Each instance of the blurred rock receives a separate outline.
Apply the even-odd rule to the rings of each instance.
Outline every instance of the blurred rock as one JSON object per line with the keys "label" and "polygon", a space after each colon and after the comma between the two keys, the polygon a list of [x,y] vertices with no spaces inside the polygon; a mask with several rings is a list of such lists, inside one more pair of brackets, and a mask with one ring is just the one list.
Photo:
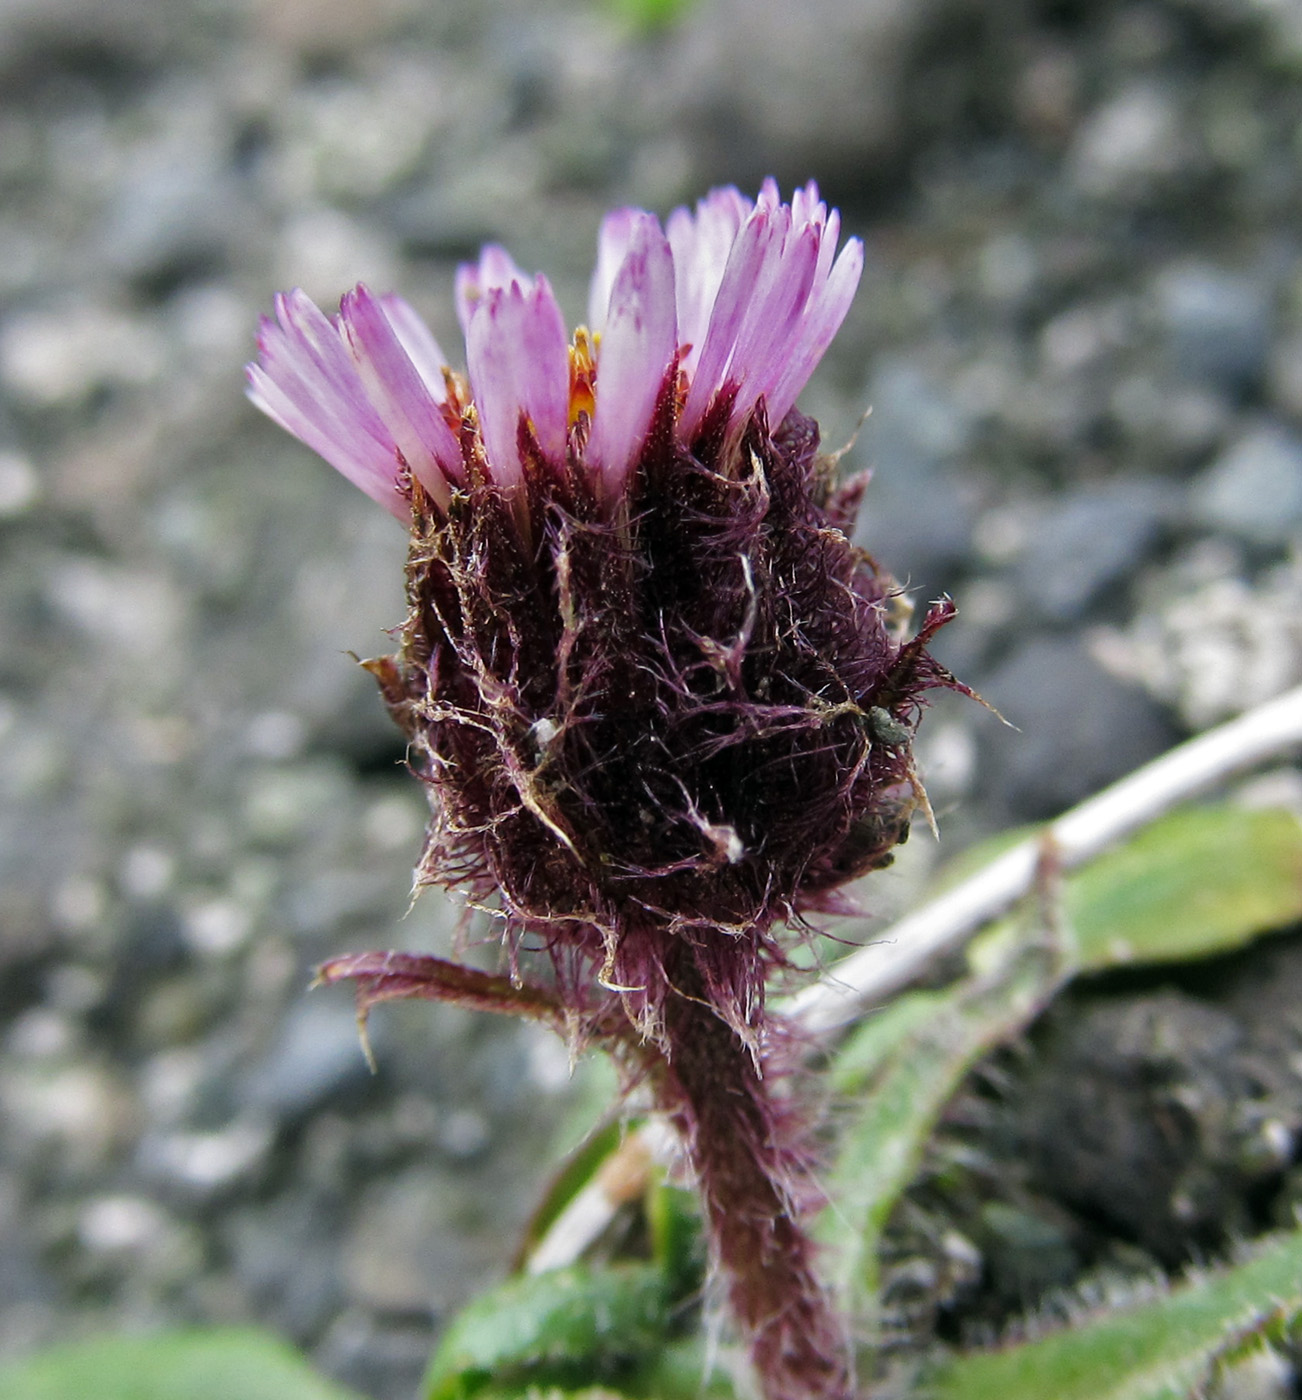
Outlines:
{"label": "blurred rock", "polygon": [[231,250],[238,245],[241,229],[257,217],[229,163],[232,118],[221,99],[202,78],[166,84],[149,96],[145,134],[134,139],[123,154],[124,168],[112,192],[100,238],[100,250],[110,271],[156,294],[169,292],[182,281],[220,270]]}
{"label": "blurred rock", "polygon": [[1294,332],[1276,343],[1271,352],[1267,373],[1268,387],[1273,401],[1295,422],[1302,421],[1302,333]]}
{"label": "blurred rock", "polygon": [[1169,356],[1178,373],[1193,379],[1205,379],[1232,392],[1242,391],[1260,380],[1271,338],[1270,289],[1259,279],[1199,262],[1185,262],[1165,269],[1158,278],[1154,290],[1157,315],[1163,331]]}
{"label": "blurred rock", "polygon": [[68,1181],[104,1173],[121,1148],[131,1139],[136,1125],[136,1106],[121,1079],[104,1067],[91,1064],[36,1064],[23,1069],[12,1066],[0,1093],[6,1124],[5,1158],[36,1176],[48,1172],[52,1179]]}
{"label": "blurred rock", "polygon": [[1032,637],[992,672],[976,678],[976,688],[1016,729],[984,729],[979,742],[983,786],[1012,821],[1040,820],[1056,815],[1169,747],[1177,736],[1150,700],[1138,689],[1121,683],[1101,668],[1077,639]]}
{"label": "blurred rock", "polygon": [[1194,518],[1207,529],[1229,530],[1253,544],[1282,547],[1302,531],[1302,437],[1269,422],[1251,428],[1194,482],[1190,496]]}
{"label": "blurred rock", "polygon": [[[561,1042],[527,1046],[510,1025],[427,1004],[387,1008],[374,1024],[382,1074],[365,1070],[346,990],[307,997],[311,963],[350,947],[448,951],[459,910],[432,892],[403,917],[427,803],[370,680],[348,657],[387,651],[403,614],[403,529],[248,408],[239,371],[275,289],[300,284],[329,307],[359,278],[406,293],[462,362],[451,292],[455,263],[492,238],[552,278],[569,313],[580,314],[597,222],[618,202],[667,211],[715,182],[819,181],[868,248],[862,292],[804,400],[837,444],[872,404],[852,464],[874,468],[859,537],[922,598],[952,586],[961,614],[940,640],[942,654],[1022,727],[1012,734],[979,709],[929,715],[919,744],[940,801],[962,801],[949,839],[1060,808],[1163,747],[1164,706],[1197,728],[1302,679],[1302,582],[1291,558],[1302,386],[1296,247],[1301,190],[1286,9],[1225,0],[1003,8],[970,0],[819,0],[801,9],[762,0],[697,0],[664,29],[638,29],[619,7],[555,0],[343,3],[339,0],[0,0],[0,1088],[0,1354],[80,1329],[264,1316],[372,1400],[403,1400],[415,1391],[437,1319],[500,1270],[546,1165],[540,1146],[575,1089]],[[1054,1256],[1055,1204],[1039,1198],[991,1225],[1027,1269]],[[941,1230],[935,1287],[967,1300],[978,1284],[977,1220]],[[1234,1148],[1258,1172],[1291,1149],[1294,1118],[1277,1105]],[[1290,1026],[1288,1007],[1261,994],[1262,1020]],[[1196,519],[1170,505],[1195,476]]]}
{"label": "blurred rock", "polygon": [[856,527],[855,539],[910,588],[931,597],[953,586],[957,570],[969,558],[976,505],[976,491],[959,469],[971,439],[971,421],[961,404],[926,372],[906,361],[885,364],[874,377],[867,396],[872,410],[855,448],[855,459],[873,472]]}
{"label": "blurred rock", "polygon": [[373,1183],[363,1196],[348,1243],[342,1274],[354,1302],[386,1312],[414,1315],[453,1308],[465,1297],[456,1246],[451,1244],[445,1226],[456,1212],[466,1208],[467,1200],[449,1179],[427,1168],[413,1168],[394,1180]]}
{"label": "blurred rock", "polygon": [[167,354],[162,338],[153,323],[128,313],[90,304],[26,311],[11,318],[0,332],[0,378],[17,402],[40,410],[81,401],[94,390],[108,386],[139,386],[151,382],[161,373]]}
{"label": "blurred rock", "polygon": [[1176,557],[1168,567],[1153,572],[1141,593],[1141,606],[1128,628],[1098,632],[1090,639],[1093,653],[1112,673],[1143,686],[1151,695],[1175,709],[1194,730],[1230,718],[1302,682],[1302,562],[1292,557],[1249,583],[1242,575],[1242,561],[1219,541],[1206,541]]}
{"label": "blurred rock", "polygon": [[39,494],[39,486],[36,472],[30,460],[20,453],[0,451],[0,520],[13,518],[21,515],[35,503]]}
{"label": "blurred rock", "polygon": [[342,1300],[337,1256],[339,1236],[348,1207],[342,1198],[343,1182],[333,1198],[301,1194],[267,1204],[238,1207],[223,1225],[222,1233],[233,1258],[236,1274],[252,1299],[271,1323],[301,1342],[316,1337],[338,1311]]}
{"label": "blurred rock", "polygon": [[[1041,517],[1016,569],[1018,585],[1029,611],[1055,623],[1077,622],[1109,591],[1133,577],[1160,538],[1165,525],[1175,517],[1178,496],[1174,490],[1155,480],[1122,479],[1099,487],[1081,489],[1056,504]],[[1110,611],[1119,612],[1124,599],[1114,596]]]}
{"label": "blurred rock", "polygon": [[264,1111],[283,1121],[296,1122],[315,1110],[360,1093],[374,1083],[359,1041],[356,1015],[349,999],[321,995],[299,1001],[290,1011],[274,1046],[249,1076],[241,1097],[251,1109]]}
{"label": "blurred rock", "polygon": [[250,9],[258,37],[310,58],[332,57],[351,53],[383,38],[399,24],[414,8],[413,0],[380,0],[361,6],[342,0],[256,0]]}
{"label": "blurred rock", "polygon": [[[945,0],[812,0],[797,10],[774,0],[711,0],[690,8],[673,42],[673,56],[667,67],[678,74],[671,90],[686,115],[699,179],[755,181],[772,172],[789,181],[803,180],[811,169],[865,180],[874,166],[890,162],[905,135],[903,85],[914,46],[953,6]],[[817,84],[818,100],[811,100],[810,81]]]}
{"label": "blurred rock", "polygon": [[426,1373],[435,1335],[432,1324],[420,1325],[418,1320],[408,1317],[377,1320],[359,1310],[350,1310],[337,1317],[314,1355],[315,1362],[324,1373],[362,1393],[369,1391],[384,1396],[407,1397],[418,1392],[421,1377]]}
{"label": "blurred rock", "polygon": [[144,1137],[139,1154],[139,1166],[146,1178],[164,1187],[181,1202],[211,1205],[230,1195],[246,1194],[262,1182],[274,1143],[273,1131],[265,1119],[247,1118],[215,1131],[193,1132],[180,1131]]}
{"label": "blurred rock", "polygon": [[1090,114],[1079,129],[1069,159],[1079,187],[1088,194],[1108,198],[1134,197],[1163,184],[1179,171],[1186,158],[1187,129],[1173,92],[1161,85],[1141,81],[1121,91]]}
{"label": "blurred rock", "polygon": [[[1097,1005],[1084,1017],[1052,1016],[1042,1034],[1055,1040],[1056,1069],[1029,1076],[1025,1145],[1036,1184],[1079,1210],[1102,1215],[1170,1265],[1178,1262],[1210,1232],[1222,1227],[1227,1200],[1234,1192],[1234,1135],[1229,1105],[1249,1088],[1243,1061],[1243,1029],[1230,1013],[1172,990],[1153,996]],[[1159,1104],[1182,1103],[1183,1111],[1168,1121]]]}

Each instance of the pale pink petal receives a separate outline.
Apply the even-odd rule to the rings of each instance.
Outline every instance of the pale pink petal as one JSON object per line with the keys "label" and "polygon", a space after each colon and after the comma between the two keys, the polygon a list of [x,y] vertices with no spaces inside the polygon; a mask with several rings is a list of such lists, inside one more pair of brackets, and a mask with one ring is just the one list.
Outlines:
{"label": "pale pink petal", "polygon": [[[679,424],[680,437],[690,439],[718,394],[726,388],[737,391],[732,411],[734,423],[753,411],[761,396],[766,400],[768,422],[775,428],[788,411],[843,320],[855,290],[862,265],[862,246],[854,242],[836,259],[840,220],[836,211],[828,211],[813,181],[794,192],[790,206],[781,204],[775,181],[766,180],[745,222],[729,247],[725,268],[710,292],[701,290],[713,283],[699,272],[709,264],[702,235],[728,206],[717,203],[699,207],[695,222],[678,210],[668,229],[676,260],[680,341],[699,335],[702,342],[681,360],[690,382]],[[717,221],[711,231],[717,236],[727,226]]]}
{"label": "pale pink petal", "polygon": [[775,429],[790,409],[841,326],[852,302],[862,273],[864,250],[860,239],[851,239],[846,244],[823,286],[816,288],[807,308],[785,367],[768,396],[769,421]]}
{"label": "pale pink petal", "polygon": [[438,403],[446,402],[447,392],[444,370],[451,362],[444,353],[426,323],[406,301],[395,294],[390,293],[380,297],[380,304],[400,343],[431,395]]}
{"label": "pale pink petal", "polygon": [[676,209],[667,220],[666,231],[674,255],[679,344],[688,348],[682,362],[689,375],[697,364],[729,256],[739,231],[753,208],[734,187],[716,189],[697,204],[695,216],[685,208]]}
{"label": "pale pink petal", "polygon": [[467,358],[469,377],[479,419],[479,428],[494,480],[507,489],[514,487],[522,481],[522,466],[518,446],[518,424],[522,409],[515,380],[512,342],[523,314],[523,294],[516,288],[508,290],[498,289],[485,293],[476,303],[467,328]]}
{"label": "pale pink petal", "polygon": [[533,280],[522,272],[503,248],[490,244],[483,248],[477,263],[459,265],[455,278],[455,297],[458,317],[464,334],[468,337],[471,318],[476,305],[490,291],[509,287],[514,284],[526,291],[532,290]]}
{"label": "pale pink petal", "polygon": [[841,226],[839,210],[832,210],[825,220],[821,221],[823,230],[820,248],[818,265],[815,276],[815,284],[821,287],[826,281],[831,269],[837,248]]}
{"label": "pale pink petal", "polygon": [[440,507],[446,509],[449,499],[449,481],[461,481],[463,474],[459,442],[402,345],[383,305],[362,284],[343,298],[340,311],[341,330],[365,390],[392,435],[410,469]]}
{"label": "pale pink petal", "polygon": [[323,458],[367,494],[400,519],[407,519],[410,507],[398,484],[398,450],[395,440],[368,397],[335,327],[300,290],[276,297],[277,324],[264,317],[259,336],[260,362],[246,367],[249,398],[260,409]]}
{"label": "pale pink petal", "polygon": [[686,442],[696,430],[709,405],[727,381],[729,363],[745,314],[749,295],[759,278],[766,259],[774,250],[774,222],[769,210],[756,209],[741,230],[734,244],[711,312],[709,325],[691,381],[679,424],[680,437]]}
{"label": "pale pink petal", "polygon": [[563,314],[546,277],[539,275],[526,298],[529,311],[520,348],[522,397],[538,444],[548,458],[557,463],[565,462],[568,441],[570,373],[568,332]]}
{"label": "pale pink petal", "polygon": [[780,255],[769,259],[746,312],[729,367],[729,379],[740,386],[734,414],[739,417],[749,413],[761,396],[767,396],[782,374],[790,356],[792,343],[804,316],[814,282],[819,250],[818,230],[808,227],[788,234]]}
{"label": "pale pink petal", "polygon": [[639,219],[646,216],[638,209],[626,207],[610,212],[603,220],[599,231],[597,259],[590,285],[588,305],[588,329],[598,335],[604,329],[615,279],[629,250],[632,235]]}
{"label": "pale pink petal", "polygon": [[[712,357],[715,346],[722,352],[723,338],[716,338],[698,370],[699,385],[696,402],[703,409],[710,396],[725,382],[738,390],[732,412],[735,420],[748,416],[760,396],[767,393],[782,371],[792,334],[802,316],[812,287],[819,252],[818,229],[808,226],[793,229],[793,214],[790,206],[765,207],[766,223],[752,281],[746,284],[733,344],[725,363]],[[724,317],[723,295],[720,296],[719,319]]]}
{"label": "pale pink petal", "polygon": [[791,203],[793,222],[797,225],[808,223],[825,224],[827,219],[826,205],[820,200],[817,184],[811,180],[804,187],[794,191]]}
{"label": "pale pink petal", "polygon": [[246,366],[248,398],[270,418],[320,456],[366,494],[402,521],[410,516],[410,504],[398,487],[396,449],[387,455],[364,435],[351,432],[348,426],[323,420],[312,401],[305,403],[295,394],[288,392],[259,365],[255,363]]}
{"label": "pale pink petal", "polygon": [[758,337],[763,337],[765,323],[771,314],[774,303],[788,294],[791,236],[791,211],[786,205],[764,213],[761,244],[751,277],[744,286],[732,347],[728,358],[727,379],[739,383],[745,376],[747,366],[741,362],[743,354],[754,349]]}
{"label": "pale pink petal", "polygon": [[392,439],[370,403],[331,323],[300,292],[276,298],[277,323],[263,317],[258,338],[261,369],[304,411],[345,435],[392,446]]}
{"label": "pale pink petal", "polygon": [[654,216],[641,213],[630,233],[628,251],[614,280],[609,302],[609,314],[598,357],[594,421],[586,452],[588,462],[602,474],[608,495],[619,491],[644,442],[658,398],[677,346],[674,298],[674,262],[669,243]]}
{"label": "pale pink petal", "polygon": [[[693,210],[676,209],[662,230],[653,216],[631,209],[615,210],[602,224],[589,300],[590,327],[599,334],[593,418],[587,442],[588,465],[615,491],[639,457],[668,368],[679,365],[688,387],[676,430],[688,442],[721,393],[729,393],[734,426],[765,401],[770,427],[780,424],[845,318],[862,272],[863,244],[853,239],[837,254],[840,221],[811,180],[783,204],[775,180],[767,179],[752,203],[731,187],[711,191]],[[406,514],[401,463],[443,504],[464,472],[456,426],[446,415],[446,356],[411,306],[395,296],[375,299],[361,287],[345,300],[338,320],[327,319],[300,291],[276,298],[276,320],[262,323],[259,362],[249,368],[249,394],[255,403],[399,516]],[[490,474],[504,488],[518,487],[523,475],[522,444],[531,439],[544,459],[560,467],[569,451],[569,347],[563,319],[547,281],[525,275],[502,248],[490,246],[456,274],[457,311],[466,332],[471,383]]]}
{"label": "pale pink petal", "polygon": [[527,293],[518,281],[486,291],[471,316],[467,344],[468,369],[488,461],[495,480],[509,487],[523,479],[518,433],[523,415],[544,455],[557,463],[564,462],[567,444],[569,379],[568,341],[562,315],[546,279],[540,276]]}
{"label": "pale pink petal", "polygon": [[260,348],[268,362],[280,353],[298,370],[314,375],[321,383],[332,386],[345,398],[356,393],[358,381],[334,321],[323,314],[300,288],[278,295],[274,300],[278,325],[264,320]]}

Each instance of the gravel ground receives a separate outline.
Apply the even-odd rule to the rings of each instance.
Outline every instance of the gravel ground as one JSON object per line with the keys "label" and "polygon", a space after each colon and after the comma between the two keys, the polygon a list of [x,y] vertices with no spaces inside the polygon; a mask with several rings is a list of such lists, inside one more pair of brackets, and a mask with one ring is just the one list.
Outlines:
{"label": "gravel ground", "polygon": [[[949,589],[961,603],[943,657],[1020,728],[1013,734],[973,706],[938,705],[921,746],[948,851],[1004,823],[1050,815],[1193,731],[1302,679],[1302,11],[1251,0],[871,0],[727,0],[696,0],[669,30],[639,31],[615,9],[558,1],[0,0],[0,1255],[0,1356],[97,1326],[264,1319],[375,1400],[406,1398],[447,1313],[499,1271],[546,1170],[548,1144],[582,1096],[559,1046],[514,1027],[417,1006],[377,1016],[378,1076],[366,1072],[346,997],[303,994],[313,964],[343,949],[443,946],[455,915],[436,895],[405,909],[423,804],[369,681],[346,656],[379,652],[401,614],[402,530],[243,403],[239,370],[273,290],[297,283],[325,302],[359,279],[402,290],[453,345],[452,271],[487,238],[506,241],[525,267],[545,267],[577,316],[599,216],[614,201],[667,209],[718,182],[817,177],[869,249],[863,287],[843,335],[802,403],[839,443],[872,405],[850,460],[875,470],[861,538],[924,599]],[[1023,1128],[1001,1128],[1044,1192],[1088,1191],[1068,1168],[1037,1155],[1054,1095],[1032,1076]],[[1116,1039],[1115,1008],[1044,1032],[1045,1055],[1093,1065],[1080,1041]],[[866,898],[884,911],[917,886],[930,856],[915,840],[907,869]],[[1170,1264],[1181,1253],[1152,1221],[1151,1257]],[[1264,1000],[1245,997],[1215,1015],[1262,1019]]]}

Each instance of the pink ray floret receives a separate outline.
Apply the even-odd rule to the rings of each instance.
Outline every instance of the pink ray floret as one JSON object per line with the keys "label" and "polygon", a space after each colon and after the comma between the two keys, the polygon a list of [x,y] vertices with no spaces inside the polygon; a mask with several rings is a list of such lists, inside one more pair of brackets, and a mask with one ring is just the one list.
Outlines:
{"label": "pink ray floret", "polygon": [[620,493],[637,463],[672,371],[679,376],[674,402],[676,439],[687,449],[716,404],[728,403],[729,425],[744,424],[762,403],[771,430],[784,419],[844,320],[860,279],[864,248],[853,238],[837,253],[840,223],[810,182],[784,204],[770,178],[752,203],[733,188],[715,189],[694,208],[674,210],[663,228],[653,215],[630,207],[614,210],[601,225],[587,311],[598,349],[586,437],[573,435],[588,407],[571,400],[571,354],[564,319],[546,278],[528,276],[495,244],[457,272],[455,293],[476,417],[463,423],[446,387],[447,359],[413,308],[395,296],[375,297],[362,285],[344,297],[337,318],[324,315],[300,290],[276,297],[276,318],[262,321],[258,361],[247,368],[252,401],[401,519],[409,514],[409,473],[441,511],[466,480],[477,420],[481,463],[501,490],[518,491],[530,467],[563,470],[576,453],[610,500]]}
{"label": "pink ray floret", "polygon": [[467,360],[470,383],[478,411],[485,452],[495,482],[510,489],[522,480],[521,431],[527,429],[544,458],[554,464],[564,464],[567,452],[569,397],[569,362],[568,339],[562,314],[545,278],[540,275],[530,285],[519,280],[485,287],[467,317]]}
{"label": "pink ray floret", "polygon": [[686,267],[676,266],[677,275],[695,283],[694,332],[701,337],[687,398],[679,423],[680,438],[689,441],[718,393],[735,389],[734,417],[749,416],[762,396],[771,427],[781,423],[845,318],[862,272],[862,242],[852,238],[834,261],[840,217],[827,214],[812,182],[797,193],[791,206],[780,204],[775,183],[769,179],[730,242],[726,235],[738,210],[716,192],[698,213],[694,238],[680,226],[679,239]]}
{"label": "pink ray floret", "polygon": [[619,265],[604,310],[594,418],[586,457],[601,475],[607,492],[618,493],[642,446],[677,350],[673,257],[668,241],[654,216],[638,213],[629,231],[626,250]]}
{"label": "pink ray floret", "polygon": [[[440,390],[424,378],[402,343],[405,334],[423,358],[442,357],[435,342],[407,305],[395,297],[377,301],[360,285],[345,301],[338,318],[327,318],[300,289],[279,295],[275,300],[276,320],[263,318],[258,339],[260,359],[246,368],[250,400],[397,517],[405,520],[411,509],[401,482],[404,464],[437,500],[449,499],[449,481],[462,479],[461,456],[454,434],[439,412]],[[412,333],[412,322],[424,333]]]}

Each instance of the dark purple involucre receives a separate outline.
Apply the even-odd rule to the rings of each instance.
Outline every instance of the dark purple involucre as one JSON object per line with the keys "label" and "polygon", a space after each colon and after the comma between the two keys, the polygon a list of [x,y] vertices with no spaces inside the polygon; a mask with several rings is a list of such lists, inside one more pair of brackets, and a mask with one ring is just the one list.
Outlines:
{"label": "dark purple involucre", "polygon": [[642,1034],[659,1037],[671,965],[688,956],[713,1007],[751,1044],[759,1028],[766,964],[781,957],[771,935],[775,924],[823,904],[830,889],[888,861],[920,799],[909,744],[922,690],[949,680],[919,643],[949,616],[946,604],[932,610],[918,639],[901,645],[891,626],[901,616],[894,586],[846,536],[859,487],[838,488],[813,422],[793,411],[771,437],[759,412],[732,434],[722,403],[689,446],[676,442],[669,384],[620,509],[611,518],[576,462],[563,476],[529,471],[527,544],[505,499],[486,483],[455,499],[446,516],[418,506],[408,569],[410,611],[398,656],[369,663],[410,742],[413,765],[430,786],[434,815],[417,879],[464,888],[474,901],[499,900],[513,931],[545,939],[575,1010],[590,1010],[600,987],[617,990]]}

